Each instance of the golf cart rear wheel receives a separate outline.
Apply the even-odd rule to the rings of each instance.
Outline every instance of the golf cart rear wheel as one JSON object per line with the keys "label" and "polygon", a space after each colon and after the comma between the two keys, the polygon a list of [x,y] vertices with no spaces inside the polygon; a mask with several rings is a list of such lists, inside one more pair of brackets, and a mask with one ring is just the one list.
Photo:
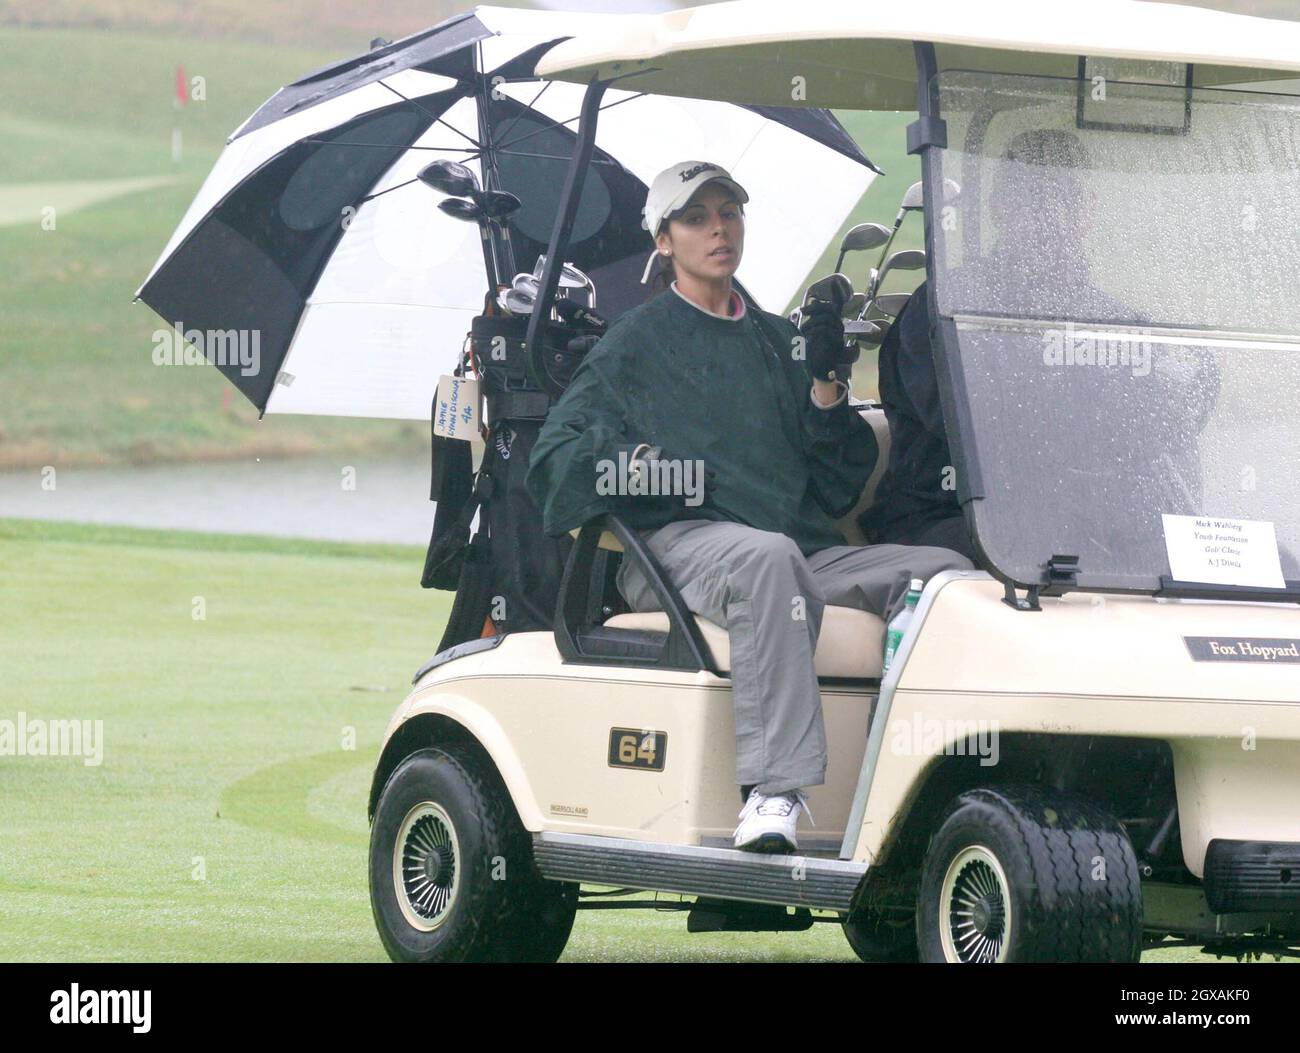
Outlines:
{"label": "golf cart rear wheel", "polygon": [[379,799],[372,828],[369,871],[372,908],[380,938],[394,961],[554,961],[562,953],[575,917],[577,886],[544,881],[535,871],[529,839],[497,774],[467,750],[423,749],[405,758],[392,773]]}
{"label": "golf cart rear wheel", "polygon": [[918,954],[915,921],[911,914],[888,914],[861,909],[841,917],[841,923],[848,943],[861,961],[871,963],[918,962]]}
{"label": "golf cart rear wheel", "polygon": [[936,962],[1137,962],[1140,956],[1142,911],[1140,883],[1134,851],[1125,831],[1112,816],[1084,799],[1029,786],[976,789],[960,795],[951,805],[929,847],[922,872],[916,921],[920,960]]}

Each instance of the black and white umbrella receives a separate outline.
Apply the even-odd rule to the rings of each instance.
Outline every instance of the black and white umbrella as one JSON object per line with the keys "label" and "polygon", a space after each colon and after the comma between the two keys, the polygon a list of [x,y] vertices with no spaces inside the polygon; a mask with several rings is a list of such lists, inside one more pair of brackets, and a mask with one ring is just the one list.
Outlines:
{"label": "black and white umbrella", "polygon": [[[562,39],[628,16],[483,8],[307,76],[282,89],[237,129],[137,295],[179,332],[205,334],[219,347],[239,338],[256,348],[256,360],[205,353],[260,411],[427,420],[437,377],[455,368],[471,318],[481,312],[490,281],[480,229],[438,209],[440,196],[416,177],[429,162],[443,156],[468,165],[486,188],[510,191],[523,201],[502,230],[519,270],[530,271],[550,236],[576,133],[583,88],[534,78],[537,59]],[[728,169],[750,194],[745,258],[737,277],[758,302],[780,311],[871,182],[875,169],[828,110],[740,106],[609,90],[603,104],[592,159],[566,256],[594,280],[600,311],[611,321],[646,296],[640,273],[653,244],[639,221],[648,183],[663,167],[685,158],[709,159]]]}

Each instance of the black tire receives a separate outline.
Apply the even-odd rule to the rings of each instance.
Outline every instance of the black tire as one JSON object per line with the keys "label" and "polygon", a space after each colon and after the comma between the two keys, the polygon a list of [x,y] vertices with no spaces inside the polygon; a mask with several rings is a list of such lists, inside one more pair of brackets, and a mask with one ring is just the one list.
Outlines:
{"label": "black tire", "polygon": [[[974,789],[959,796],[950,807],[927,851],[918,895],[917,936],[922,961],[1137,962],[1140,956],[1142,924],[1141,888],[1135,856],[1126,832],[1112,816],[1086,800],[1029,786]],[[970,917],[964,919],[954,909],[963,901],[971,905]]]}
{"label": "black tire", "polygon": [[506,927],[511,936],[498,946],[497,960],[513,962],[552,963],[558,960],[567,944],[576,915],[579,886],[575,883],[547,881],[538,877],[534,883],[532,893],[519,899],[517,908]]}
{"label": "black tire", "polygon": [[861,961],[871,963],[913,963],[919,960],[915,921],[913,916],[906,914],[885,914],[863,910],[842,917],[842,927],[848,943]]}
{"label": "black tire", "polygon": [[[536,871],[529,839],[496,772],[467,751],[429,748],[412,753],[396,767],[380,795],[371,832],[369,874],[372,909],[381,941],[393,961],[422,962],[553,961],[561,955],[573,923],[577,897],[577,886],[544,881]],[[403,844],[403,855],[395,857],[399,835]]]}

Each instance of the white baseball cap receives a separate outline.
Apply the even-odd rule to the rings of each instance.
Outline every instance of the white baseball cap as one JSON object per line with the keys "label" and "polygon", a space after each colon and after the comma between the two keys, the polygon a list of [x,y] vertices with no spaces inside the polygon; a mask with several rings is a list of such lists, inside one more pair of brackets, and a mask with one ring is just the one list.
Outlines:
{"label": "white baseball cap", "polygon": [[674,165],[658,174],[650,186],[643,214],[642,225],[654,236],[665,217],[685,206],[700,187],[709,182],[718,181],[734,193],[738,202],[744,205],[749,199],[747,192],[719,165],[701,161],[685,161]]}

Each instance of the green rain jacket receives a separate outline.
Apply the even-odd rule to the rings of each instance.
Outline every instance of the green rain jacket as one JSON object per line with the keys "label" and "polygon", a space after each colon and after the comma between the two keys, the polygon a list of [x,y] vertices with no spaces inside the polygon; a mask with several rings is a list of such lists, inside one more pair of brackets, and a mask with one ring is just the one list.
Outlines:
{"label": "green rain jacket", "polygon": [[[846,399],[826,410],[811,400],[812,375],[795,342],[798,332],[788,319],[749,308],[740,318],[723,318],[704,312],[670,289],[622,316],[579,365],[568,388],[550,411],[532,451],[525,485],[543,514],[544,532],[557,537],[603,513],[617,512],[635,529],[654,529],[681,518],[732,521],[790,536],[805,555],[846,542],[832,522],[854,506],[879,455],[874,433]],[[700,460],[711,474],[702,505],[688,505],[679,497],[609,492],[612,475],[642,442],[662,447],[665,459]]]}

